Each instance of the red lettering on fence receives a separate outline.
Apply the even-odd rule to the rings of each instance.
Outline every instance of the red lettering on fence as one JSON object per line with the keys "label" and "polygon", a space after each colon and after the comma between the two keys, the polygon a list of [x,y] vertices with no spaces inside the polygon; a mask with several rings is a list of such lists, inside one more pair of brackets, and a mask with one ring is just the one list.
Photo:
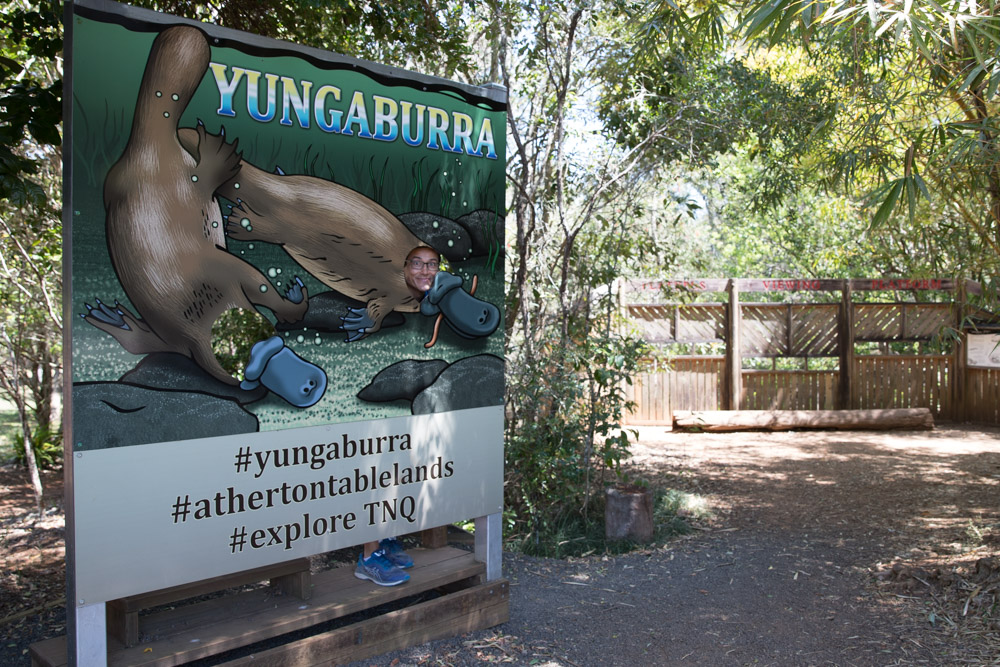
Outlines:
{"label": "red lettering on fence", "polygon": [[879,290],[938,290],[942,288],[942,279],[872,279],[872,289]]}
{"label": "red lettering on fence", "polygon": [[819,290],[821,286],[820,280],[763,280],[763,284],[766,289],[779,290]]}

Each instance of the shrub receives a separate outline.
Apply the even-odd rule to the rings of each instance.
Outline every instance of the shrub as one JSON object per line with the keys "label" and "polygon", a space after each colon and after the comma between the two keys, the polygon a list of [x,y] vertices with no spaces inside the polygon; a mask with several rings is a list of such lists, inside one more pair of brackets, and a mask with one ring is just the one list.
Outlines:
{"label": "shrub", "polygon": [[[49,469],[54,468],[61,464],[63,452],[61,430],[53,431],[46,429],[37,429],[32,436],[34,452],[37,466],[41,469]],[[15,461],[22,466],[27,466],[24,434],[19,432],[14,439],[14,451]]]}

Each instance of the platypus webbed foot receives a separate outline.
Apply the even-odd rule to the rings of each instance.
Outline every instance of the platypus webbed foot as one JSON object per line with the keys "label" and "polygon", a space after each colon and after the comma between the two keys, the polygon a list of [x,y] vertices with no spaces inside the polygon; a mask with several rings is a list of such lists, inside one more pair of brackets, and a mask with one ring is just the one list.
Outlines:
{"label": "platypus webbed foot", "polygon": [[343,323],[342,327],[347,333],[346,342],[353,342],[359,340],[367,335],[367,331],[375,325],[374,321],[370,318],[366,309],[357,309],[348,307],[348,313],[340,319]]}
{"label": "platypus webbed foot", "polygon": [[116,300],[114,307],[107,306],[99,299],[95,299],[96,306],[84,303],[88,313],[79,314],[83,319],[100,330],[111,335],[129,352],[135,354],[144,354],[165,351],[177,351],[156,335],[145,322],[132,313]]}
{"label": "platypus webbed foot", "polygon": [[95,298],[96,308],[87,303],[83,303],[88,312],[79,316],[84,319],[91,317],[104,324],[113,327],[125,330],[131,330],[124,317],[125,313],[121,310],[117,301],[114,309],[110,308],[102,302],[99,298]]}
{"label": "platypus webbed foot", "polygon": [[303,302],[306,293],[304,284],[298,276],[295,276],[293,283],[288,289],[285,296],[291,303],[299,304]]}

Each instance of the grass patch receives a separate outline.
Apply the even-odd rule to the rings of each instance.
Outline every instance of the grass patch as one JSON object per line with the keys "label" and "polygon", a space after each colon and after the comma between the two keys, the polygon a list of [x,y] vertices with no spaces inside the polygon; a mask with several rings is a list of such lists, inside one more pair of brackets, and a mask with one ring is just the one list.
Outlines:
{"label": "grass patch", "polygon": [[541,530],[520,538],[514,538],[509,544],[513,549],[529,555],[553,558],[584,557],[595,554],[618,555],[641,549],[665,545],[676,537],[690,533],[693,529],[692,524],[709,519],[711,512],[706,499],[700,496],[671,489],[659,489],[653,488],[653,510],[654,532],[653,541],[647,545],[629,540],[609,540],[605,538],[604,501],[602,497],[587,518],[577,514],[565,516],[550,523],[547,530]]}

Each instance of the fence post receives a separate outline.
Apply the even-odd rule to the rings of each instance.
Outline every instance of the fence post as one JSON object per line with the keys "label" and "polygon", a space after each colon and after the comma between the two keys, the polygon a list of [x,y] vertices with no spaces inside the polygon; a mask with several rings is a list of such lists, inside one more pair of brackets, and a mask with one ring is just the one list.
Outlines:
{"label": "fence post", "polygon": [[854,361],[854,315],[852,299],[852,288],[850,280],[843,280],[842,297],[838,315],[839,378],[837,404],[837,409],[853,409],[852,391],[853,387]]}
{"label": "fence post", "polygon": [[964,422],[966,418],[965,402],[967,377],[966,368],[967,354],[967,337],[963,329],[963,323],[966,305],[966,283],[964,279],[956,280],[954,308],[955,318],[956,336],[953,348],[951,387],[951,404],[950,417],[955,422]]}
{"label": "fence post", "polygon": [[742,390],[742,372],[740,325],[740,310],[739,291],[736,279],[730,279],[727,288],[728,296],[726,325],[727,329],[726,339],[725,378],[725,410],[739,410]]}

